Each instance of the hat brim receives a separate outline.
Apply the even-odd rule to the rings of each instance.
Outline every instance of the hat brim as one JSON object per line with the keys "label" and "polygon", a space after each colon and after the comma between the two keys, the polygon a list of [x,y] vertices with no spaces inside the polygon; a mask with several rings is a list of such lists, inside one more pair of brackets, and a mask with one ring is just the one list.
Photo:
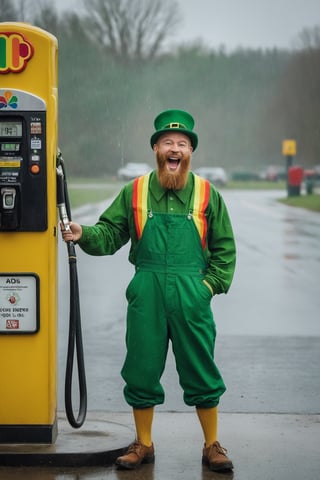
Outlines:
{"label": "hat brim", "polygon": [[198,138],[196,133],[192,131],[188,130],[184,130],[177,128],[167,128],[169,129],[165,129],[158,131],[154,132],[152,136],[151,135],[150,144],[152,149],[157,142],[160,136],[161,136],[167,132],[178,132],[185,135],[190,139],[193,150],[193,151],[197,148],[198,142]]}

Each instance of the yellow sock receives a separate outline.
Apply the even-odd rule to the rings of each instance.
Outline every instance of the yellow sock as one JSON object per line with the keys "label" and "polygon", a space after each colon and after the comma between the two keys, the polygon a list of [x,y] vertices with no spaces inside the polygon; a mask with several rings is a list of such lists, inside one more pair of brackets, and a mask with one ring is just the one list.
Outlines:
{"label": "yellow sock", "polygon": [[218,407],[214,407],[212,408],[196,408],[197,414],[204,434],[205,442],[206,448],[217,440],[218,415]]}
{"label": "yellow sock", "polygon": [[133,409],[133,413],[135,422],[137,438],[140,442],[146,446],[152,446],[152,424],[153,420],[154,408],[150,406],[149,408],[139,409]]}

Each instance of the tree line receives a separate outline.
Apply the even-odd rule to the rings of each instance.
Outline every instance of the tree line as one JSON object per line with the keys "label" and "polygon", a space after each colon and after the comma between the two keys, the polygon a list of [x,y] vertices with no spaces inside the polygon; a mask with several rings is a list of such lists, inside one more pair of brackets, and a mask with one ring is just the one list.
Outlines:
{"label": "tree line", "polygon": [[177,2],[168,0],[95,0],[83,3],[78,12],[70,11],[59,12],[49,1],[21,0],[0,0],[0,21],[27,21],[52,33],[57,37],[59,48],[59,145],[71,175],[92,177],[114,174],[119,167],[129,161],[154,163],[149,141],[153,128],[153,119],[162,109],[179,108],[190,111],[196,119],[195,129],[199,136],[199,146],[193,158],[193,168],[204,165],[223,166],[229,171],[242,170],[258,170],[267,165],[286,164],[281,152],[282,139],[292,138],[297,141],[298,152],[296,162],[307,168],[320,162],[320,27],[304,30],[297,38],[297,47],[293,50],[238,49],[228,54],[223,47],[212,49],[199,42],[168,48],[170,37],[179,24],[180,13]]}

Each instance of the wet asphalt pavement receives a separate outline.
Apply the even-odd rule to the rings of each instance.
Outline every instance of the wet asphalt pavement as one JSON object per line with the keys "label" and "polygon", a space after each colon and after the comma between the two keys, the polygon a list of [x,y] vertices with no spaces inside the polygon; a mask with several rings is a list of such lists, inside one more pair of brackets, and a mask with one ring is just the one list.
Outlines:
{"label": "wet asphalt pavement", "polygon": [[[171,351],[169,352],[167,366],[163,379],[166,396],[165,404],[156,409],[154,428],[154,439],[156,447],[156,464],[147,465],[135,472],[118,471],[113,468],[83,467],[76,469],[30,468],[0,468],[0,479],[83,479],[196,480],[200,479],[273,480],[315,480],[320,478],[320,382],[319,370],[320,356],[320,294],[319,285],[320,263],[320,214],[281,205],[276,199],[285,196],[285,191],[225,191],[223,193],[233,222],[238,252],[238,262],[234,282],[229,294],[213,298],[212,305],[217,326],[216,360],[226,382],[227,390],[220,403],[220,441],[229,451],[235,465],[234,475],[214,474],[201,466],[202,434],[192,409],[184,405]],[[134,431],[130,410],[123,399],[120,372],[125,353],[124,345],[125,325],[125,289],[134,271],[127,261],[128,251],[126,247],[111,257],[88,257],[77,248],[83,333],[88,391],[88,420],[83,429],[88,430],[94,418],[105,429],[106,422],[123,428],[119,434],[122,443],[127,444],[133,439]],[[59,389],[58,396],[61,430],[71,429],[65,422],[63,394],[68,324],[68,268],[65,244],[60,241],[59,270]],[[84,208],[73,213],[74,220],[86,224],[93,224],[107,203]]]}

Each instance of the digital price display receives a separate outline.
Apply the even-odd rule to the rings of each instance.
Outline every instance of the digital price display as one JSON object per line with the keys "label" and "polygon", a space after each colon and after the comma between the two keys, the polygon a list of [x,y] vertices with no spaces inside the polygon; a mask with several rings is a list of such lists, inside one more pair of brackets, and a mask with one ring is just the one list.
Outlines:
{"label": "digital price display", "polygon": [[19,151],[20,145],[19,143],[2,143],[1,146],[1,151],[4,152],[15,152]]}
{"label": "digital price display", "polygon": [[1,122],[0,125],[0,137],[22,137],[22,122],[16,121],[9,121],[7,122]]}

